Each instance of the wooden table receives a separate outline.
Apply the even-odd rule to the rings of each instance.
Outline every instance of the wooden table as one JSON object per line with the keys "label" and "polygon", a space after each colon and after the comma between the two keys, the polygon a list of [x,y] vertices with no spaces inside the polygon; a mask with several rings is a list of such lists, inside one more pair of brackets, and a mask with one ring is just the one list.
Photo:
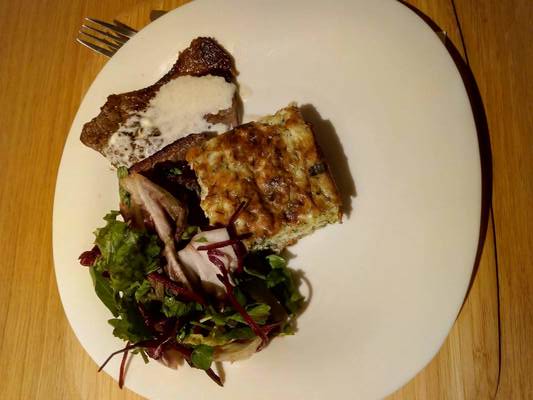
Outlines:
{"label": "wooden table", "polygon": [[[0,136],[0,252],[2,259],[0,270],[0,399],[139,399],[133,392],[119,389],[110,376],[96,373],[96,366],[80,346],[64,316],[56,285],[51,254],[51,225],[55,178],[65,138],[83,95],[106,60],[74,43],[74,39],[83,17],[91,16],[109,20],[116,16],[137,29],[147,24],[150,10],[167,10],[180,5],[184,1],[86,0],[58,0],[51,2],[28,0],[2,0],[0,4],[0,118],[2,122]],[[471,87],[475,112],[478,118],[486,181],[485,228],[482,232],[479,259],[466,301],[446,342],[428,366],[389,399],[533,399],[533,182],[533,2],[529,0],[408,0],[409,4],[446,32],[466,76],[471,71],[477,82],[478,91]]]}

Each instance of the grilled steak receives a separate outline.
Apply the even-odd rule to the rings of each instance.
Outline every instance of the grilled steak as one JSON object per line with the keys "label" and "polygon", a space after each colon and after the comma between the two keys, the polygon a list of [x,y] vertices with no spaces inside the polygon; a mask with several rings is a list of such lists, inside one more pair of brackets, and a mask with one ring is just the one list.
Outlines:
{"label": "grilled steak", "polygon": [[130,173],[139,173],[147,177],[172,193],[178,193],[180,190],[187,189],[199,195],[200,191],[195,175],[189,167],[185,159],[185,155],[190,148],[201,145],[201,144],[215,135],[211,133],[202,133],[200,134],[192,134],[180,139],[165,147],[151,156],[133,165],[129,169]]}
{"label": "grilled steak", "polygon": [[[127,162],[121,163],[110,157],[108,147],[113,134],[122,127],[127,126],[126,135],[136,135],[138,131],[143,130],[142,121],[131,127],[131,118],[146,110],[150,102],[164,85],[181,76],[188,76],[201,77],[209,75],[223,78],[227,82],[233,82],[235,77],[235,71],[232,58],[214,39],[201,37],[193,40],[188,48],[181,52],[177,61],[168,73],[152,86],[126,93],[109,95],[98,116],[84,125],[80,139],[84,144],[98,151],[108,157],[113,164],[130,166],[145,157],[138,156],[130,157]],[[204,119],[210,124],[217,124],[228,129],[238,124],[238,112],[236,92],[229,108],[205,115]],[[140,154],[149,155],[160,149],[161,147]],[[155,126],[153,136],[157,139],[159,129]],[[190,133],[202,133],[200,132],[186,132]]]}
{"label": "grilled steak", "polygon": [[185,155],[190,148],[201,144],[208,139],[215,135],[208,133],[202,133],[200,134],[192,134],[178,140],[160,150],[151,156],[135,164],[128,169],[131,172],[143,173],[152,171],[157,165],[164,163],[175,163],[185,160]]}

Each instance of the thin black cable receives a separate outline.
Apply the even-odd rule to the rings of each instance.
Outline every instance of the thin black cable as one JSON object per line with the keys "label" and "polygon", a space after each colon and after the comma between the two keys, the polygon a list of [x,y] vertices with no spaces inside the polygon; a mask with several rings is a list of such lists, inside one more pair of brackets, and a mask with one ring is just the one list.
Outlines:
{"label": "thin black cable", "polygon": [[[502,338],[501,327],[501,314],[500,291],[500,277],[498,261],[498,254],[496,242],[496,228],[494,219],[493,217],[492,224],[492,233],[493,237],[496,275],[497,304],[498,330],[498,367],[497,382],[496,389],[494,393],[494,399],[499,391],[501,379],[502,359],[502,343],[501,336]],[[492,204],[491,206],[491,214],[494,216]]]}
{"label": "thin black cable", "polygon": [[459,31],[461,42],[464,52],[465,56],[465,60],[468,65],[470,65],[466,46],[463,33],[458,15],[457,9],[455,4],[455,0],[451,0],[452,7],[453,9],[454,15]]}
{"label": "thin black cable", "polygon": [[[498,332],[498,369],[496,389],[494,393],[494,397],[495,399],[499,391],[501,380],[502,361],[501,318],[500,285],[500,277],[497,246],[496,237],[497,239],[496,230],[496,225],[493,217],[492,220],[492,236],[494,247],[495,268],[496,278],[497,306]],[[455,0],[451,0],[454,15],[459,31],[461,43],[464,51],[465,61],[470,69],[470,65],[467,48],[465,42],[464,36],[457,10]],[[491,203],[490,208],[491,215],[494,217],[493,206]]]}

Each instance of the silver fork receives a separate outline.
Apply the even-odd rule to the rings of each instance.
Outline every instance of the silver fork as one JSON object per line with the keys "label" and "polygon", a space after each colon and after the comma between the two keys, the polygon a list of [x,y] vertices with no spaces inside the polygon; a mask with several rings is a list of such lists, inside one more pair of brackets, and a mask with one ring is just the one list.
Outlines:
{"label": "silver fork", "polygon": [[85,18],[77,36],[76,41],[94,51],[107,57],[112,57],[118,50],[125,43],[133,36],[137,33],[137,31],[116,20],[111,23],[92,18]]}

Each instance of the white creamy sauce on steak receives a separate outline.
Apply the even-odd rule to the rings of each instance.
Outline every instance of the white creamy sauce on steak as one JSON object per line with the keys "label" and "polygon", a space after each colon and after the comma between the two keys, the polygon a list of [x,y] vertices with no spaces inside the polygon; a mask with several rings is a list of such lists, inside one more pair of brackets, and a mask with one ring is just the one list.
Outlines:
{"label": "white creamy sauce on steak", "polygon": [[214,114],[231,107],[236,88],[235,84],[227,82],[221,77],[208,75],[203,77],[182,76],[172,80],[161,87],[149,103],[147,108],[131,117],[112,135],[104,152],[106,156],[114,165],[128,167],[141,160],[150,156],[167,145],[191,133],[212,132],[222,133],[230,128],[223,123],[211,124],[205,119],[205,115]]}

